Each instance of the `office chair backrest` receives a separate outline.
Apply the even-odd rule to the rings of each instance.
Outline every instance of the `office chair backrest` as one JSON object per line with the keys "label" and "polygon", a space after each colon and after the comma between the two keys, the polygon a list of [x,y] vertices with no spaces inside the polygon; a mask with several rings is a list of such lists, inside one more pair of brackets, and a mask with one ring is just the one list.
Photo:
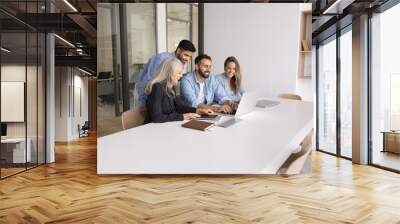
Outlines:
{"label": "office chair backrest", "polygon": [[280,170],[279,169],[278,174],[291,175],[300,174],[306,164],[307,159],[311,153],[312,151],[312,144],[313,130],[310,131],[310,132],[304,139],[300,144],[299,147],[300,148],[299,152],[292,154],[282,166]]}
{"label": "office chair backrest", "polygon": [[122,127],[124,130],[142,125],[144,122],[145,118],[141,112],[139,107],[138,107],[127,111],[123,112],[121,116],[122,123]]}
{"label": "office chair backrest", "polygon": [[279,98],[289,99],[298,100],[302,100],[301,96],[297,95],[298,94],[286,93],[281,93],[283,94],[279,94]]}
{"label": "office chair backrest", "polygon": [[293,160],[289,165],[286,170],[285,174],[287,175],[300,174],[307,160],[307,157],[310,155],[312,148],[311,144],[306,144],[308,145],[302,145],[301,148],[300,152],[299,152],[294,156]]}
{"label": "office chair backrest", "polygon": [[85,121],[85,122],[82,126],[81,128],[84,130],[86,130],[90,129],[90,125],[89,121]]}

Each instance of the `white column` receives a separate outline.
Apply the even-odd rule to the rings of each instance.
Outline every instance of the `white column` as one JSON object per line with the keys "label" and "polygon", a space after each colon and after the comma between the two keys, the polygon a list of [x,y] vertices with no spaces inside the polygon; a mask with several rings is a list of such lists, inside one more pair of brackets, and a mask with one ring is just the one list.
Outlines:
{"label": "white column", "polygon": [[353,51],[352,60],[353,64],[352,93],[353,97],[352,104],[352,161],[359,164],[367,164],[368,160],[368,41],[367,37],[368,33],[368,15],[363,15],[353,20],[352,28],[352,53]]}
{"label": "white column", "polygon": [[156,36],[157,46],[157,53],[167,52],[167,21],[166,8],[166,4],[164,3],[157,3],[156,6],[156,32],[157,38]]}
{"label": "white column", "polygon": [[55,51],[54,34],[47,34],[46,39],[46,82],[46,163],[51,163],[55,161],[55,146],[54,142],[55,134],[55,55],[54,51]]}

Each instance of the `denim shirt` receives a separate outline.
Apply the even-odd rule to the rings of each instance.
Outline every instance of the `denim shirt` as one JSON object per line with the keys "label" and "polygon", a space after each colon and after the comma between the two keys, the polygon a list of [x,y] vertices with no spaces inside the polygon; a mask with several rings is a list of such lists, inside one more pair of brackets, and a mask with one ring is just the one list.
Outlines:
{"label": "denim shirt", "polygon": [[216,77],[218,81],[222,87],[224,91],[226,96],[228,97],[230,101],[240,101],[241,97],[243,93],[242,89],[241,91],[240,89],[239,93],[235,93],[230,87],[228,82],[228,78],[225,73],[221,73],[223,74],[216,75]]}
{"label": "denim shirt", "polygon": [[163,61],[168,58],[173,57],[175,56],[175,52],[165,52],[152,56],[154,57],[150,58],[144,69],[139,81],[138,85],[138,89],[139,101],[140,106],[145,106],[147,97],[145,93],[144,94],[144,90],[149,81],[153,78],[158,68]]}
{"label": "denim shirt", "polygon": [[[185,74],[181,79],[180,88],[180,93],[184,103],[188,106],[197,108],[198,104],[196,102],[198,95],[200,91],[200,86],[199,82],[196,77],[196,70]],[[225,101],[230,99],[225,95],[222,87],[219,83],[214,75],[210,74],[209,77],[204,80],[204,84],[205,104],[210,105],[215,102],[221,105]]]}

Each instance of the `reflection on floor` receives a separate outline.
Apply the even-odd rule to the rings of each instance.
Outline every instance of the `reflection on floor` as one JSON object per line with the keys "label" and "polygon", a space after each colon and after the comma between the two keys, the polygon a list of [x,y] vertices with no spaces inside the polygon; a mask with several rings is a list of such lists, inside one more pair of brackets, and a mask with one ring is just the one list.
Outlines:
{"label": "reflection on floor", "polygon": [[393,169],[398,170],[400,171],[400,155],[398,154],[393,153],[389,152],[383,152],[376,150],[373,155],[373,164],[375,164]]}
{"label": "reflection on floor", "polygon": [[25,170],[25,167],[21,168],[17,167],[19,168],[1,168],[1,178],[3,178],[14,174]]}
{"label": "reflection on floor", "polygon": [[0,223],[181,223],[353,223],[400,223],[400,200],[394,200],[400,197],[400,175],[373,167],[353,164],[349,161],[319,152],[312,152],[312,174],[286,177],[271,175],[96,175],[96,137],[89,137],[72,142],[56,145],[56,163],[45,165],[0,181]]}
{"label": "reflection on floor", "polygon": [[[28,162],[27,164],[23,163],[17,163],[19,164],[11,163],[6,164],[4,163],[3,162],[2,167],[0,171],[1,175],[0,176],[1,178],[5,178],[12,175],[19,173],[26,170],[26,169],[30,170],[29,169],[37,167],[38,165],[36,162]],[[42,164],[38,164],[40,165]]]}

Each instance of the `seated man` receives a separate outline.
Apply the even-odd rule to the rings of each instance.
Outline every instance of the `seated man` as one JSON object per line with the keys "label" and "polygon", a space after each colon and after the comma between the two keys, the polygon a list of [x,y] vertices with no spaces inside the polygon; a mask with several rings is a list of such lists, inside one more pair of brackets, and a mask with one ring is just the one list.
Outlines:
{"label": "seated man", "polygon": [[[228,100],[229,98],[224,92],[222,87],[214,75],[210,75],[211,65],[212,61],[210,56],[203,54],[195,57],[195,71],[185,74],[181,81],[180,87],[180,91],[183,102],[188,106],[196,108],[198,107],[203,108],[208,108],[214,111],[218,112],[231,113],[232,109],[230,106],[231,102]],[[214,103],[222,104],[222,107],[216,107],[210,106]]]}

